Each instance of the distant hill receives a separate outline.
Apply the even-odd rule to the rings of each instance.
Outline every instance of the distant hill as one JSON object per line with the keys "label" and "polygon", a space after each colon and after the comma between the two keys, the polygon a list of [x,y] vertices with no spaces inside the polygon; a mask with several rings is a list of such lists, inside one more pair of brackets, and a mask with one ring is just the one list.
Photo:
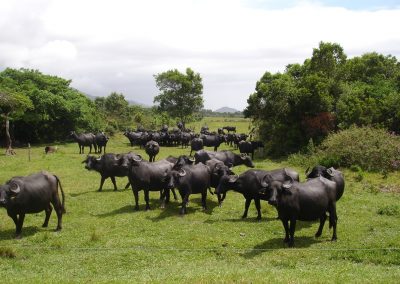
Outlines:
{"label": "distant hill", "polygon": [[232,113],[241,112],[238,110],[233,108],[227,107],[224,107],[220,108],[214,111],[214,112],[223,113]]}

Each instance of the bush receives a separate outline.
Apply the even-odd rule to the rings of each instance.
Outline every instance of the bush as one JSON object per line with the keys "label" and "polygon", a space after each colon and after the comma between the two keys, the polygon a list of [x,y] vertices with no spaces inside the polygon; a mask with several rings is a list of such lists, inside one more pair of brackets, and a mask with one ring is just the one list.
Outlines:
{"label": "bush", "polygon": [[331,134],[324,140],[316,154],[320,157],[319,161],[326,166],[342,166],[349,167],[357,165],[363,170],[372,171],[379,171],[385,173],[399,169],[400,153],[400,137],[393,135],[382,129],[378,129],[369,127],[350,127],[349,129],[341,131],[337,133]]}

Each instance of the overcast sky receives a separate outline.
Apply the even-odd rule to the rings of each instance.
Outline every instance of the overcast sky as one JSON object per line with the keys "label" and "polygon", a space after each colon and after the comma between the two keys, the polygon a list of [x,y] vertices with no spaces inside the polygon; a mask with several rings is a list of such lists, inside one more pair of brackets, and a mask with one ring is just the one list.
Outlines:
{"label": "overcast sky", "polygon": [[318,47],[319,41],[339,43],[349,57],[358,56],[366,52],[375,51],[386,55],[391,54],[400,59],[400,1],[361,1],[316,1],[220,0],[153,0],[133,1],[115,0],[111,1],[93,0],[0,0],[0,72],[7,67],[37,69],[46,74],[55,75],[72,80],[72,86],[92,96],[107,96],[113,91],[123,93],[126,98],[152,106],[154,96],[158,94],[153,75],[175,68],[184,73],[188,66],[203,77],[205,108],[214,110],[226,105],[241,110],[246,107],[248,95],[253,92],[257,81],[265,71],[283,72],[288,63],[301,63],[312,55],[312,49]]}

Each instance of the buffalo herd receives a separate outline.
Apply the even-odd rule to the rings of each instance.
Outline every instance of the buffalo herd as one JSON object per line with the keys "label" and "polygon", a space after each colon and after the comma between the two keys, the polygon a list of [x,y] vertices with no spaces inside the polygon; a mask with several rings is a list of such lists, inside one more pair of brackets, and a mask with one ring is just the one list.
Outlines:
{"label": "buffalo herd", "polygon": [[[201,133],[197,136],[180,124],[178,130],[168,131],[168,127],[163,127],[159,132],[151,132],[140,129],[124,132],[131,145],[143,146],[149,157],[148,162],[139,154],[131,152],[123,154],[105,153],[108,138],[104,133],[79,135],[72,131],[70,135],[79,145],[79,154],[84,153],[84,147],[88,146],[91,150],[93,146],[96,153],[104,152],[100,157],[88,155],[83,162],[86,169],[98,172],[101,178],[98,190],[102,191],[105,180],[110,178],[117,192],[115,177],[128,177],[128,182],[125,188],[131,187],[135,201],[134,208],[139,211],[139,192],[144,191],[145,209],[150,210],[149,191],[156,191],[160,193],[161,207],[164,208],[169,203],[171,191],[176,201],[175,189],[180,193],[181,201],[180,214],[185,215],[191,194],[201,194],[201,202],[203,210],[207,210],[207,193],[216,194],[220,207],[228,191],[232,190],[242,194],[245,200],[245,206],[242,218],[246,218],[252,199],[257,210],[257,219],[261,220],[261,210],[260,201],[265,200],[276,209],[285,231],[284,240],[290,247],[294,245],[294,235],[297,221],[321,221],[315,237],[320,237],[326,218],[333,229],[332,242],[337,238],[336,227],[337,223],[336,204],[343,194],[345,185],[343,174],[334,168],[327,168],[320,165],[306,171],[306,181],[300,182],[298,173],[291,169],[285,168],[268,171],[254,168],[253,157],[255,148],[264,147],[260,141],[246,141],[246,135],[236,134],[236,128],[226,127],[219,129],[217,133],[210,133],[206,127],[202,128]],[[25,214],[45,211],[46,215],[43,227],[47,227],[53,207],[58,217],[57,231],[62,229],[62,216],[65,212],[64,195],[59,178],[49,172],[41,172],[32,175],[14,177],[0,187],[0,206],[5,207],[9,216],[13,219],[16,227],[16,237],[20,239]],[[161,160],[154,161],[160,150],[160,146],[181,145],[191,145],[194,156],[167,157]],[[221,143],[230,143],[229,137],[237,137],[233,140],[242,153],[238,154],[228,150],[216,151]],[[234,173],[234,167],[244,165],[250,168],[239,175]],[[213,147],[214,151],[203,150],[204,146]],[[222,130],[227,130],[229,134],[224,134]],[[59,199],[59,189],[63,198]]]}

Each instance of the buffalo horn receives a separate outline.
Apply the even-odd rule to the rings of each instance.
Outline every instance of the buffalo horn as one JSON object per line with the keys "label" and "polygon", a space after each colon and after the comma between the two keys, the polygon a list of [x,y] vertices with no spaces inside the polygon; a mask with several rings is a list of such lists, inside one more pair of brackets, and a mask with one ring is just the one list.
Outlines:
{"label": "buffalo horn", "polygon": [[12,183],[10,186],[10,191],[15,194],[18,194],[20,191],[21,190],[19,185],[16,183]]}
{"label": "buffalo horn", "polygon": [[183,177],[184,176],[186,175],[186,171],[184,169],[180,169],[179,172],[179,176]]}
{"label": "buffalo horn", "polygon": [[287,183],[283,183],[282,186],[283,188],[287,189],[291,188],[292,184],[293,183],[289,182]]}
{"label": "buffalo horn", "polygon": [[238,181],[236,180],[240,177],[237,175],[233,175],[229,177],[229,182],[233,182],[231,183]]}
{"label": "buffalo horn", "polygon": [[137,157],[134,156],[133,159],[134,161],[138,162],[142,161],[142,159],[141,155],[138,154],[136,155]]}
{"label": "buffalo horn", "polygon": [[188,157],[188,160],[193,163],[195,162],[195,158]]}
{"label": "buffalo horn", "polygon": [[330,168],[325,171],[332,177],[334,176],[333,170],[332,169],[334,168]]}

